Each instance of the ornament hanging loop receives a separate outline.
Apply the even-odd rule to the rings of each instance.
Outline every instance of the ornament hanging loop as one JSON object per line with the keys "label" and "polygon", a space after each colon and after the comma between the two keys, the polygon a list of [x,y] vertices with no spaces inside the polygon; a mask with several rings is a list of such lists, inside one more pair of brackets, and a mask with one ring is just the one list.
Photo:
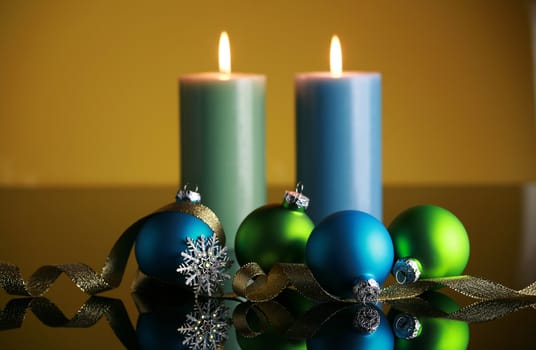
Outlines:
{"label": "ornament hanging loop", "polygon": [[294,208],[302,211],[307,209],[309,205],[309,198],[302,194],[303,188],[304,187],[302,183],[298,182],[295,187],[295,191],[286,191],[284,197],[283,206]]}
{"label": "ornament hanging loop", "polygon": [[198,186],[196,185],[194,190],[190,189],[190,185],[191,184],[187,183],[183,186],[183,188],[178,191],[176,195],[176,199],[178,202],[181,201],[186,201],[194,203],[200,203],[201,201],[201,196],[199,192],[198,191]]}
{"label": "ornament hanging loop", "polygon": [[[189,191],[187,190],[193,191],[190,188],[190,183],[188,182],[183,186],[183,190],[185,191]],[[198,192],[198,185],[195,185],[195,190],[194,188],[193,192]]]}
{"label": "ornament hanging loop", "polygon": [[301,195],[303,192],[304,185],[303,184],[301,181],[298,181],[295,188],[295,192]]}

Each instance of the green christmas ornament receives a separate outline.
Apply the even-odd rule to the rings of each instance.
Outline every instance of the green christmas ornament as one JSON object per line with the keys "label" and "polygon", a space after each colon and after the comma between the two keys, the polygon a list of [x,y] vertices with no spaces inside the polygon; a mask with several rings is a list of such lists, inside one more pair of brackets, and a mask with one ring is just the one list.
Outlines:
{"label": "green christmas ornament", "polygon": [[286,191],[282,204],[269,204],[258,208],[249,214],[239,226],[235,240],[235,250],[237,261],[241,265],[251,262],[257,262],[264,271],[269,271],[276,262],[295,263],[305,263],[305,247],[309,236],[315,225],[305,212],[310,200],[300,192],[304,188],[299,184],[295,191]]}
{"label": "green christmas ornament", "polygon": [[461,275],[468,262],[470,251],[469,239],[466,231],[460,220],[448,210],[437,206],[429,205],[420,205],[406,210],[398,215],[389,226],[388,230],[392,238],[395,251],[395,262],[392,272],[399,284],[413,283],[420,278],[431,278]]}

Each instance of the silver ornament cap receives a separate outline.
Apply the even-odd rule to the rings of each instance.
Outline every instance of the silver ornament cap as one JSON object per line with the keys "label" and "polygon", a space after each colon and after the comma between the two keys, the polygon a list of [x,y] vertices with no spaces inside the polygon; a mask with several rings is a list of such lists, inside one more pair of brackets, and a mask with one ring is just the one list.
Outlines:
{"label": "silver ornament cap", "polygon": [[309,198],[302,193],[303,189],[303,184],[300,182],[297,183],[295,191],[285,191],[284,200],[283,204],[287,207],[293,207],[298,209],[305,210],[308,208],[310,202]]}
{"label": "silver ornament cap", "polygon": [[362,333],[368,334],[372,334],[376,331],[380,324],[380,314],[378,310],[372,306],[367,305],[360,308],[357,312],[354,318],[353,323],[353,327]]}
{"label": "silver ornament cap", "polygon": [[408,284],[416,282],[419,278],[421,274],[421,269],[420,264],[417,259],[411,258],[401,258],[396,261],[393,267],[392,272],[398,284]]}
{"label": "silver ornament cap", "polygon": [[179,201],[186,201],[194,203],[200,203],[201,201],[201,195],[198,191],[198,187],[196,185],[195,190],[190,190],[187,183],[183,188],[178,191],[176,195],[176,200]]}
{"label": "silver ornament cap", "polygon": [[420,321],[414,316],[410,314],[406,313],[401,313],[396,316],[393,322],[393,329],[395,334],[398,338],[407,339],[413,339],[419,336],[422,329],[422,325]]}
{"label": "silver ornament cap", "polygon": [[376,302],[380,293],[381,289],[377,281],[371,278],[367,279],[361,279],[353,286],[352,291],[355,298],[360,304],[372,303]]}

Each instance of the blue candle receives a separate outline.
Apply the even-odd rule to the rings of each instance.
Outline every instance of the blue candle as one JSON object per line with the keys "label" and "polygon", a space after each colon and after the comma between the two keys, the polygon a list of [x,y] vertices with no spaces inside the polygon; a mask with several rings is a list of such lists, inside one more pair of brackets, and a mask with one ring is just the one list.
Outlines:
{"label": "blue candle", "polygon": [[299,74],[295,78],[296,99],[297,171],[297,180],[303,183],[305,192],[312,199],[308,213],[315,223],[333,212],[350,209],[364,211],[382,220],[381,119],[381,77],[380,73],[364,72],[342,72],[342,63],[339,39],[334,37],[331,50],[331,72],[318,72]]}

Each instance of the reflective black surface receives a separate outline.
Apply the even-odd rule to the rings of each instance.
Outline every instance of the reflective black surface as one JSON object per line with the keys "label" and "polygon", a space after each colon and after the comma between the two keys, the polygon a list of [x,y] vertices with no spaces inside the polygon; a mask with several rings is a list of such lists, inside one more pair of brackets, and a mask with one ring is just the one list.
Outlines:
{"label": "reflective black surface", "polygon": [[[27,277],[41,265],[74,262],[83,262],[99,270],[109,250],[121,232],[137,219],[173,200],[175,188],[82,188],[52,189],[0,189],[0,260],[16,263]],[[93,349],[97,348],[118,349],[140,345],[139,335],[141,331],[155,341],[168,341],[167,345],[181,348],[180,335],[176,330],[182,323],[186,314],[193,312],[194,308],[189,297],[172,293],[171,304],[144,302],[130,294],[130,286],[136,275],[136,264],[132,255],[123,282],[119,288],[99,296],[109,299],[93,299],[82,310],[101,310],[101,318],[88,328],[64,328],[81,325],[71,321],[88,297],[62,276],[45,296],[61,313],[48,313],[42,310],[55,310],[46,300],[30,301],[20,300],[10,305],[16,308],[28,307],[38,312],[27,311],[20,328],[0,331],[0,349]],[[466,273],[490,279],[515,289],[521,289],[536,279],[536,226],[536,198],[534,186],[494,186],[386,187],[384,194],[384,221],[386,225],[397,213],[412,205],[427,203],[443,206],[456,214],[466,226],[471,242],[471,257]],[[365,341],[378,338],[354,333],[352,326],[355,310],[346,310],[324,324],[310,315],[313,325],[322,325],[311,339],[290,340],[273,336],[282,330],[261,327],[263,334],[250,339],[233,328],[228,331],[229,336],[228,349],[288,349],[325,348],[325,341],[333,346],[338,342],[340,348],[353,342],[364,348],[371,345]],[[469,324],[466,335],[464,326],[457,325],[449,336],[463,344],[464,336],[468,336],[469,348],[531,348],[536,339],[536,312],[527,308],[492,322]],[[304,300],[291,299],[280,303],[292,317],[308,327],[307,319],[300,318],[312,306]],[[448,330],[444,320],[437,321],[424,318],[422,335],[430,336],[424,329]],[[444,291],[458,305],[463,306],[473,302],[455,293]],[[283,188],[272,188],[269,192],[270,202],[279,202]],[[380,318],[391,324],[395,316],[387,304],[381,308],[387,315]],[[0,290],[0,308],[4,308],[13,297]],[[415,343],[401,344],[392,337],[398,348],[420,348]],[[227,302],[231,316],[238,303]],[[388,334],[379,339],[389,345]],[[436,348],[429,339],[426,346]],[[162,343],[152,348],[166,348]],[[263,322],[252,320],[257,326]],[[53,318],[47,319],[47,313]]]}

